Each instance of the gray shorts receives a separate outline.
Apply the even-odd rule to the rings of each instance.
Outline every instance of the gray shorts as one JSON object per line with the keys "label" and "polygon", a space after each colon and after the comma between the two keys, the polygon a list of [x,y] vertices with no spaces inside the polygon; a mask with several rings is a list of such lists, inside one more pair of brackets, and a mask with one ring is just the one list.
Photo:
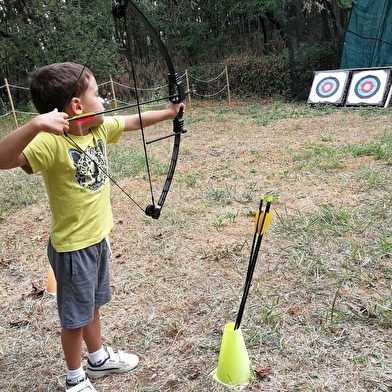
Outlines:
{"label": "gray shorts", "polygon": [[91,323],[94,316],[94,309],[103,305],[110,301],[111,295],[109,273],[109,245],[105,238],[99,243],[77,251],[58,253],[53,247],[49,238],[47,251],[48,257],[56,278],[57,286],[57,303],[59,316],[62,328],[71,329],[82,327]]}

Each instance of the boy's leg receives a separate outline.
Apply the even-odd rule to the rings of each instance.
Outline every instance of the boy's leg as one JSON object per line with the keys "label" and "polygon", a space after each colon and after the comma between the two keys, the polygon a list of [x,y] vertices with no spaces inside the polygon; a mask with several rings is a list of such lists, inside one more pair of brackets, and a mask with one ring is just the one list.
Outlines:
{"label": "boy's leg", "polygon": [[[98,317],[94,317],[93,322],[87,326],[74,329],[67,329],[63,328],[61,332],[61,340],[67,366],[66,390],[70,392],[78,392],[83,391],[88,392],[96,392],[95,388],[91,384],[84,371],[81,364],[81,349],[83,337],[86,332],[90,337],[91,342],[93,342],[92,335],[93,331],[99,331],[98,336],[100,341],[101,332],[100,334],[99,316],[97,312]],[[95,325],[98,318],[98,326]],[[88,331],[84,331],[86,327]]]}
{"label": "boy's leg", "polygon": [[68,369],[73,370],[78,369],[81,365],[81,350],[83,334],[83,328],[71,329],[64,329],[64,327],[61,331],[61,341],[66,361]]}
{"label": "boy's leg", "polygon": [[100,317],[99,312],[99,308],[95,308],[94,313],[94,318],[92,322],[83,328],[83,339],[85,342],[89,353],[95,352],[102,348],[101,331]]}
{"label": "boy's leg", "polygon": [[81,364],[81,352],[82,340],[84,340],[86,344],[89,353],[97,351],[102,347],[100,318],[98,308],[96,308],[94,312],[94,318],[92,322],[84,327],[73,329],[62,329],[61,334],[61,341],[68,369],[70,370],[74,370],[79,368]]}

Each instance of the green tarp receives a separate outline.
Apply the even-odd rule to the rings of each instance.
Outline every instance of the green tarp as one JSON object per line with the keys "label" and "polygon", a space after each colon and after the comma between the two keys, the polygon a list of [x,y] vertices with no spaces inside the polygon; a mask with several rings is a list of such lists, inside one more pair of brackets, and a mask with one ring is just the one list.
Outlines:
{"label": "green tarp", "polygon": [[392,66],[392,0],[356,0],[353,6],[347,31],[342,55],[341,64],[341,69],[366,68],[388,66]]}

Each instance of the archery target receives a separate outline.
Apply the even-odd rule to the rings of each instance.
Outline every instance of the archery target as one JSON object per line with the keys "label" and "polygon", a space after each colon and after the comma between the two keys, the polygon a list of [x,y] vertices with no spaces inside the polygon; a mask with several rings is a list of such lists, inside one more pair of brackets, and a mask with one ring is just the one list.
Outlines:
{"label": "archery target", "polygon": [[337,70],[333,71],[316,71],[307,103],[326,103],[338,105],[343,104],[347,89],[348,81],[350,74],[349,70]]}
{"label": "archery target", "polygon": [[376,76],[365,76],[359,80],[354,88],[354,92],[357,97],[361,99],[366,98],[370,98],[374,96],[380,89],[381,83],[378,77]]}
{"label": "archery target", "polygon": [[316,92],[319,97],[324,98],[329,98],[337,92],[339,88],[340,84],[338,79],[334,77],[328,77],[323,79],[317,84],[316,88]]}
{"label": "archery target", "polygon": [[349,88],[346,101],[346,106],[358,106],[360,105],[365,106],[369,105],[378,106],[382,106],[385,104],[390,86],[390,69],[373,69],[375,70],[354,71]]}

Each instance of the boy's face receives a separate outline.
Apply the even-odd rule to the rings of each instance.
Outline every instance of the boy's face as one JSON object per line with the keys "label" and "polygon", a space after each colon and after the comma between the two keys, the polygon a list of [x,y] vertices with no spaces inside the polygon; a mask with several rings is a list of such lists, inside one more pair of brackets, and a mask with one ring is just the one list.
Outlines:
{"label": "boy's face", "polygon": [[[99,96],[98,91],[98,87],[95,78],[91,76],[88,83],[88,87],[85,91],[80,98],[80,102],[83,108],[83,113],[98,112],[104,110],[104,100]],[[88,123],[90,127],[91,126],[95,126],[103,124],[103,115],[99,115],[92,118],[92,120]]]}

